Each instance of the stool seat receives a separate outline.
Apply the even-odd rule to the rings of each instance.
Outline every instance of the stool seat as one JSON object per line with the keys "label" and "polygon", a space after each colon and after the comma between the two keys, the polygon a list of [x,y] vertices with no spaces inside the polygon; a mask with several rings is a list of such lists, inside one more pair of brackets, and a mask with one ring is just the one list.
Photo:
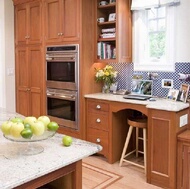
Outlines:
{"label": "stool seat", "polygon": [[[125,162],[144,168],[146,175],[146,133],[147,123],[147,119],[146,117],[136,118],[131,117],[127,119],[127,122],[129,125],[130,126],[129,129],[125,143],[119,165],[122,166],[122,163]],[[144,165],[141,165],[139,164],[126,159],[126,158],[134,152],[136,152],[136,157],[138,157],[138,153],[142,153],[144,156]],[[128,147],[130,139],[132,134],[133,128],[136,128],[136,149],[126,154]],[[143,140],[143,151],[139,151],[138,142],[139,140]],[[139,137],[139,129],[143,129],[143,138]]]}
{"label": "stool seat", "polygon": [[127,119],[127,123],[131,126],[141,128],[146,128],[147,126],[147,118],[138,118],[136,119],[132,117]]}

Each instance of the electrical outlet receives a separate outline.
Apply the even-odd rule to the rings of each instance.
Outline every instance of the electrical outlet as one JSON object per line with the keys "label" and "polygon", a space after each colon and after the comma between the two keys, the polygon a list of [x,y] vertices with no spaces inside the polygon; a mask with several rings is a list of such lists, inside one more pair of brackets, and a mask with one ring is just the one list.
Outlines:
{"label": "electrical outlet", "polygon": [[188,122],[188,114],[186,114],[180,117],[180,127],[181,127],[185,126]]}

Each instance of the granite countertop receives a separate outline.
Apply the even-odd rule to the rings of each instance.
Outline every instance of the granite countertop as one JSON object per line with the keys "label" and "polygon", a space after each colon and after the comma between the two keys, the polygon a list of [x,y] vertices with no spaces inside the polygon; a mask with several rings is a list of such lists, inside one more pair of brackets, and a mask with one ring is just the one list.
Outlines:
{"label": "granite countertop", "polygon": [[153,97],[157,100],[155,101],[144,100],[146,101],[137,100],[125,99],[124,100],[123,95],[106,94],[104,93],[95,93],[93,94],[87,94],[86,93],[85,98],[89,98],[102,100],[118,102],[126,103],[137,104],[144,105],[148,108],[152,109],[156,109],[168,111],[172,111],[176,112],[180,111],[189,107],[189,103],[180,102],[178,101],[173,101],[168,99]]}
{"label": "granite countertop", "polygon": [[[73,138],[73,143],[70,147],[66,147],[62,145],[62,139],[63,135],[56,133],[53,137],[46,140],[35,142],[27,143],[29,142],[14,142],[4,138],[2,132],[0,132],[0,142],[1,146],[0,151],[0,165],[1,169],[0,174],[0,189],[10,189],[32,180],[36,178],[47,174],[53,171],[57,170],[70,164],[80,160],[93,154],[101,150],[102,146],[79,139]],[[27,148],[32,145],[39,145],[43,147],[44,151],[38,154],[34,155],[22,155],[22,150]],[[4,109],[0,108],[0,124],[8,118],[13,117],[18,114],[8,112]]]}

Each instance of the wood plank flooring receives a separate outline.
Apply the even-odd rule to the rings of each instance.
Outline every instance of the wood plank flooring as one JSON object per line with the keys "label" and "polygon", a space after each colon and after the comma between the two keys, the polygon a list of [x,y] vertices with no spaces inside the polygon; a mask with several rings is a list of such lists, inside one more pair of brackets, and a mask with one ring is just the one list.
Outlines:
{"label": "wood plank flooring", "polygon": [[107,163],[105,158],[101,156],[95,155],[83,159],[83,189],[162,189],[159,187],[157,187],[153,185],[146,183],[146,178],[143,169],[126,163],[123,163],[122,167],[119,166],[119,162],[112,164]]}

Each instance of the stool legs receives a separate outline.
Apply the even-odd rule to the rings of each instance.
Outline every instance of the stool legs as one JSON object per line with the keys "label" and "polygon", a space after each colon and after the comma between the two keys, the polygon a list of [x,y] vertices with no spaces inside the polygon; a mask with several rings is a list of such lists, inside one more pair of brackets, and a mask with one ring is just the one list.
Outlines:
{"label": "stool legs", "polygon": [[144,163],[145,175],[147,172],[147,160],[146,156],[147,152],[146,145],[146,130],[147,129],[143,128],[143,140],[144,154]]}
{"label": "stool legs", "polygon": [[138,146],[139,134],[139,130],[137,126],[136,129],[136,157],[138,157],[138,153],[139,149]]}
{"label": "stool legs", "polygon": [[[133,126],[130,126],[129,129],[126,140],[124,146],[121,158],[120,157],[120,161],[119,166],[121,166],[123,162],[123,161],[138,166],[142,168],[144,168],[145,172],[145,174],[147,173],[147,169],[146,168],[147,164],[147,160],[146,156],[147,152],[146,141],[146,128],[143,128],[143,138],[141,138],[143,141],[143,150],[144,152],[139,151],[138,148],[139,133],[139,129],[140,128],[136,127],[136,149],[131,152],[130,151],[127,155],[126,153],[129,143],[132,133],[133,129]],[[138,157],[138,153],[143,153],[144,155],[144,166],[138,164],[125,159],[127,156],[133,153],[136,152],[136,157]]]}
{"label": "stool legs", "polygon": [[129,129],[125,143],[122,154],[120,161],[119,166],[121,166],[124,158],[125,158],[125,154],[128,147],[129,141],[132,133],[133,127],[131,126],[130,125]]}

